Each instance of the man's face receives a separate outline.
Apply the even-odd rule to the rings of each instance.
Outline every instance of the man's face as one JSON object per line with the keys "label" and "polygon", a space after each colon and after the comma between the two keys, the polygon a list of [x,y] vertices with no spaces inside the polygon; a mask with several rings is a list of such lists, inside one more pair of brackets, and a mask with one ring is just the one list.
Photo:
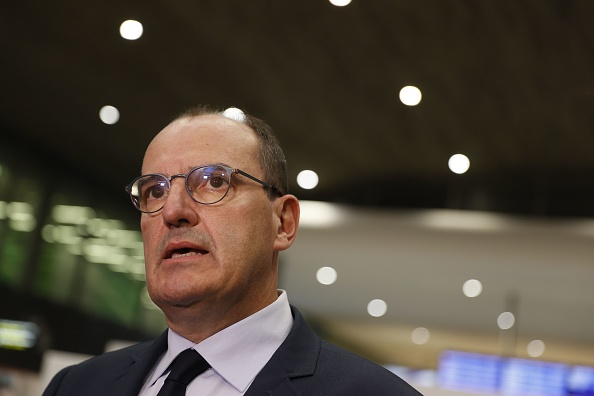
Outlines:
{"label": "man's face", "polygon": [[[262,307],[253,307],[264,298],[261,294],[276,290],[277,275],[274,242],[278,225],[275,219],[275,203],[270,201],[261,185],[238,174],[233,174],[231,187],[226,197],[216,204],[203,205],[193,201],[186,191],[183,178],[172,179],[170,193],[162,210],[152,214],[142,214],[141,227],[145,248],[147,286],[152,299],[167,314],[167,310],[203,304],[216,309],[240,305],[247,311],[254,311]],[[209,164],[221,164],[240,169],[260,179],[265,178],[258,159],[259,142],[253,131],[244,124],[216,115],[206,115],[195,118],[177,121],[165,128],[152,142],[146,152],[142,169],[142,174],[159,173],[167,176],[186,173],[195,166]]]}

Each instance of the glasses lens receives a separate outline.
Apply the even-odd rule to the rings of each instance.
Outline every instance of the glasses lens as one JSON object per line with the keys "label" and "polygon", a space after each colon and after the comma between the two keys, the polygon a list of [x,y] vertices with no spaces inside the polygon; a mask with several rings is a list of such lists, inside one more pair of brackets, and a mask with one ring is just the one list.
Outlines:
{"label": "glasses lens", "polygon": [[153,212],[159,210],[163,205],[166,197],[169,191],[169,182],[165,177],[157,175],[147,175],[138,179],[132,186],[131,193],[139,209],[144,212]]}
{"label": "glasses lens", "polygon": [[228,170],[220,166],[208,166],[197,168],[188,174],[187,179],[187,185],[194,199],[199,202],[205,204],[215,203],[223,199],[229,189],[231,176]]}

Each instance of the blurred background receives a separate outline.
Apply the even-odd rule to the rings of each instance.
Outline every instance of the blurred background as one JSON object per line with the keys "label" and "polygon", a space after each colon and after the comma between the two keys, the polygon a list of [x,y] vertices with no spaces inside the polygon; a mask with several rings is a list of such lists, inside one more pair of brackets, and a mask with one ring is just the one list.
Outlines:
{"label": "blurred background", "polygon": [[427,395],[478,394],[533,395],[594,395],[594,93],[594,2],[589,0],[358,0],[331,3],[327,0],[275,1],[252,0],[96,1],[32,1],[2,2],[0,11],[0,395],[36,396],[58,368],[120,346],[153,338],[165,329],[163,316],[146,295],[139,217],[122,188],[139,174],[144,149],[155,134],[184,109],[197,104],[244,109],[272,124],[285,150],[292,193],[302,200],[302,224],[296,244],[281,256],[280,285],[321,336],[392,369]]}

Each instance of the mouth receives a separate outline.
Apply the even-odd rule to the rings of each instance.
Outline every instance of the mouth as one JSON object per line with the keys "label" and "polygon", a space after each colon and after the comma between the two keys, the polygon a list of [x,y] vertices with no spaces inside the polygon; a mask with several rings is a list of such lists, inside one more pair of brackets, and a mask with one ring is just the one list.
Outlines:
{"label": "mouth", "polygon": [[184,249],[180,249],[172,251],[166,258],[175,258],[192,256],[201,255],[207,254],[207,252],[203,250],[192,249],[188,248],[182,248]]}
{"label": "mouth", "polygon": [[205,255],[209,253],[207,250],[197,247],[171,247],[166,250],[163,259],[174,259],[186,257],[198,256]]}

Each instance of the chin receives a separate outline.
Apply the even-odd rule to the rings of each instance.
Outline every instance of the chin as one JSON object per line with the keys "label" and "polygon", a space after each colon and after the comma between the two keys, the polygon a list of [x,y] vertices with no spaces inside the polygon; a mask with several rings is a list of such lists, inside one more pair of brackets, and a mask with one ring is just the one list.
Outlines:
{"label": "chin", "polygon": [[197,301],[197,299],[192,297],[186,296],[175,296],[170,295],[166,296],[162,296],[157,299],[155,299],[155,303],[162,311],[166,312],[173,308],[180,308],[184,309],[193,306]]}
{"label": "chin", "polygon": [[192,306],[203,299],[204,293],[199,292],[193,284],[192,287],[184,287],[178,282],[172,285],[173,287],[162,286],[159,292],[155,296],[156,304],[163,309],[167,307],[179,307],[184,308]]}

